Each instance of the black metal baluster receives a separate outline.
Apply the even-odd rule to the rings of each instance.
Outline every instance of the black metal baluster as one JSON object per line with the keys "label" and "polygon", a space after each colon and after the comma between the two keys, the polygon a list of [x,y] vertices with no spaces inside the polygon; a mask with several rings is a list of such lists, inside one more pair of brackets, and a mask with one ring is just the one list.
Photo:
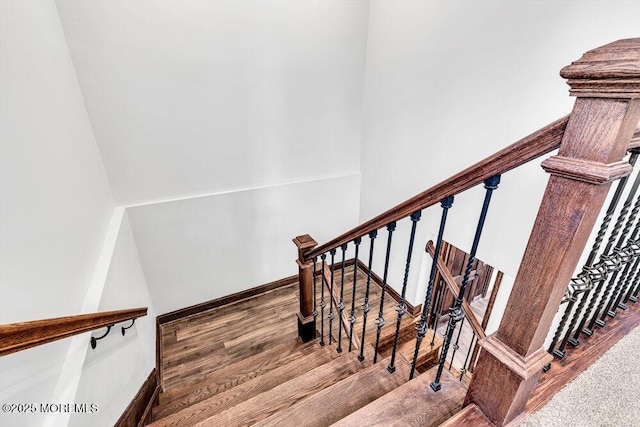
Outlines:
{"label": "black metal baluster", "polygon": [[331,261],[330,276],[331,280],[330,287],[330,291],[329,302],[330,300],[329,309],[329,345],[333,344],[332,343],[332,326],[334,317],[335,317],[333,309],[334,282],[334,269],[336,249],[330,249]]}
{"label": "black metal baluster", "polygon": [[[637,237],[640,230],[640,222],[638,222],[635,227],[625,246],[620,250],[621,260],[624,264],[624,268],[618,278],[618,281],[605,308],[604,313],[611,317],[615,317],[618,306],[622,297],[623,290],[623,286],[626,282],[630,272],[634,258],[636,258],[640,248],[636,242]],[[640,196],[637,200],[631,213],[629,221],[636,218],[640,209]]]}
{"label": "black metal baluster", "polygon": [[477,337],[473,331],[472,339],[467,353],[465,359],[464,363],[460,371],[460,376],[459,380],[462,381],[463,378],[467,371],[467,366],[469,363],[469,359],[472,353],[474,347],[474,343],[477,339]]}
{"label": "black metal baluster", "polygon": [[386,293],[388,272],[392,239],[393,232],[395,231],[396,226],[396,222],[391,222],[387,227],[388,235],[386,251],[384,272],[383,277],[379,310],[378,316],[375,323],[377,328],[374,358],[373,364],[377,363],[378,351],[379,344],[382,327],[384,326],[385,322],[383,314],[385,297]]}
{"label": "black metal baluster", "polygon": [[[630,215],[626,222],[609,260],[616,264],[616,268],[612,270],[607,284],[601,297],[587,329],[593,330],[595,324],[602,328],[605,324],[606,310],[604,307],[608,299],[611,292],[617,276],[622,267],[622,255],[621,250],[627,237],[627,235],[635,219]],[[637,175],[626,201],[620,213],[619,220],[616,224],[619,229],[623,221],[627,218],[627,214],[640,184],[640,174]],[[638,205],[640,199],[638,199],[634,207],[636,214],[640,208]],[[602,317],[598,317],[602,311]],[[639,209],[635,209],[636,205]]]}
{"label": "black metal baluster", "polygon": [[433,323],[432,328],[434,332],[430,344],[432,347],[435,343],[435,340],[437,328],[441,317],[442,317],[443,308],[444,304],[444,295],[446,291],[446,285],[443,281],[443,279],[440,279],[440,283],[436,297],[436,300],[434,304],[436,307],[435,315],[433,317]]}
{"label": "black metal baluster", "polygon": [[474,262],[482,231],[487,214],[491,198],[493,191],[497,188],[500,181],[500,175],[497,175],[484,181],[484,187],[486,191],[484,200],[468,261],[458,295],[455,299],[450,311],[449,322],[448,320],[447,331],[441,352],[439,364],[436,376],[434,380],[430,385],[434,391],[439,391],[441,387],[440,381],[446,357],[452,338],[456,323],[464,318],[464,313],[461,308],[462,304],[462,300],[468,284],[473,262]]}
{"label": "black metal baluster", "polygon": [[452,347],[453,351],[452,352],[450,363],[450,367],[449,369],[450,371],[453,364],[456,352],[459,350],[459,343],[461,335],[464,325],[466,317],[464,315],[459,323],[459,327],[455,342],[454,343]]}
{"label": "black metal baluster", "polygon": [[[629,232],[640,210],[640,197],[638,197],[621,234],[619,241],[614,249],[614,253],[618,258],[621,268],[613,273],[609,281],[609,284],[601,301],[604,302],[609,298],[604,305],[600,318],[596,323],[601,327],[605,326],[607,314],[612,317],[615,317],[615,312],[611,310],[611,306],[616,297],[620,287],[620,280],[618,280],[618,286],[614,286],[618,274],[622,268],[622,264],[628,266],[634,255],[625,250],[626,246],[624,244],[628,237]],[[628,269],[624,271],[628,272]]]}
{"label": "black metal baluster", "polygon": [[345,257],[347,246],[347,244],[342,244],[341,247],[342,256],[341,271],[341,277],[340,296],[339,303],[337,307],[339,312],[338,344],[336,350],[340,354],[342,351],[341,341],[343,326],[344,328],[343,319],[343,315],[345,306],[344,301],[344,287],[345,267],[346,261]]}
{"label": "black metal baluster", "polygon": [[[594,266],[594,262],[607,231],[620,199],[628,180],[628,176],[622,178],[618,183],[614,194],[602,222],[591,250],[581,272],[576,277],[572,279],[567,291],[569,294],[567,307],[550,345],[548,351],[552,353],[556,358],[562,359],[565,355],[565,348],[568,342],[573,346],[578,346],[577,337],[571,338],[574,328],[580,317],[582,311],[588,300],[589,294],[595,283],[605,279],[607,271],[602,269],[601,264]],[[566,324],[579,297],[580,301],[576,309],[562,341],[559,347],[554,350],[555,346],[564,330]],[[631,165],[635,164],[638,154],[632,154],[629,161]]]}
{"label": "black metal baluster", "polygon": [[364,361],[364,348],[366,329],[367,317],[370,310],[369,297],[370,286],[372,271],[373,256],[375,239],[377,236],[377,229],[369,233],[370,243],[369,257],[367,277],[364,302],[362,306],[363,314],[363,322],[361,342],[360,351],[358,358],[359,361]]}
{"label": "black metal baluster", "polygon": [[634,286],[638,281],[638,275],[639,271],[638,268],[640,265],[640,257],[638,257],[634,263],[631,271],[628,276],[627,281],[630,283],[627,285],[629,289],[621,304],[624,305],[620,307],[626,310],[626,305],[629,301],[636,302],[638,301],[634,297]]}
{"label": "black metal baluster", "polygon": [[355,258],[353,275],[353,279],[352,296],[350,316],[349,320],[350,324],[349,339],[349,343],[348,352],[351,352],[352,348],[353,330],[356,322],[355,309],[356,287],[357,276],[358,266],[359,250],[359,246],[361,242],[361,238],[359,237],[354,239],[355,249]]}
{"label": "black metal baluster", "polygon": [[[601,269],[609,274],[618,269],[619,266],[615,257],[610,256],[609,253],[622,227],[625,218],[631,204],[639,183],[638,179],[639,175],[637,175],[629,195],[617,219],[602,255],[600,257],[599,264],[602,264]],[[579,334],[583,333],[590,337],[593,333],[593,324],[590,323],[586,328],[584,326],[591,315],[602,290],[603,285],[606,281],[606,276],[597,282],[592,296],[581,320],[572,338],[569,343],[576,346],[579,344]],[[619,185],[624,185],[629,177],[623,177]],[[597,310],[593,318],[593,323],[597,318]],[[587,299],[589,293],[585,293],[584,299]],[[635,161],[633,154],[631,158]]]}
{"label": "black metal baluster", "polygon": [[316,320],[318,314],[317,309],[317,257],[313,257],[313,309],[314,325]]}
{"label": "black metal baluster", "polygon": [[639,292],[640,294],[640,270],[637,270],[635,276],[633,280],[633,283],[637,283],[634,291],[630,297],[629,296],[629,301],[631,301],[635,303],[637,303]]}
{"label": "black metal baluster", "polygon": [[[620,277],[617,292],[617,296],[612,306],[613,308],[613,313],[612,317],[615,317],[615,313],[618,308],[625,310],[627,309],[627,305],[623,301],[625,296],[630,290],[631,279],[634,272],[638,265],[640,253],[640,242],[634,238],[628,244],[626,250],[629,257],[629,261],[625,266],[622,276]],[[640,226],[640,221],[636,226],[636,231]]]}
{"label": "black metal baluster", "polygon": [[324,295],[324,291],[326,284],[326,278],[324,273],[326,264],[326,255],[324,252],[321,256],[322,265],[321,278],[321,298],[320,302],[321,312],[321,338],[319,343],[321,347],[325,345],[324,338],[324,311],[326,305]]}
{"label": "black metal baluster", "polygon": [[[414,377],[419,351],[421,343],[425,336],[428,328],[427,321],[427,317],[433,292],[434,283],[437,271],[437,261],[439,258],[441,246],[447,218],[447,214],[453,203],[453,196],[445,198],[441,202],[442,211],[440,225],[428,282],[426,294],[421,315],[420,324],[416,327],[417,333],[416,342],[409,379]],[[434,328],[434,338],[435,336],[435,326]]]}
{"label": "black metal baluster", "polygon": [[395,359],[399,337],[400,328],[403,315],[407,312],[407,307],[405,302],[406,288],[407,286],[412,254],[416,232],[417,224],[421,217],[421,211],[417,211],[410,215],[412,225],[405,269],[401,297],[396,309],[398,314],[397,317],[396,328],[393,347],[389,366],[387,368],[388,372],[393,373],[395,372]]}

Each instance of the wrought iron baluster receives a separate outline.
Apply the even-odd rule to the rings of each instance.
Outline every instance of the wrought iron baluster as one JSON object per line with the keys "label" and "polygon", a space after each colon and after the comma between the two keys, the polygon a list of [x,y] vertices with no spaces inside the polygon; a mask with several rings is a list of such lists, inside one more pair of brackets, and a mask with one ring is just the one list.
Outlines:
{"label": "wrought iron baluster", "polygon": [[614,318],[615,314],[610,311],[612,303],[616,296],[616,289],[619,290],[619,286],[614,288],[616,278],[622,269],[622,265],[628,265],[634,255],[625,250],[624,244],[630,230],[640,210],[640,197],[638,197],[622,232],[619,240],[614,249],[614,253],[618,258],[621,268],[613,272],[600,304],[602,307],[600,318],[595,322],[601,327],[605,326],[607,314]]}
{"label": "wrought iron baluster", "polygon": [[[601,270],[605,271],[609,274],[618,269],[617,259],[609,255],[615,241],[622,227],[633,198],[638,187],[640,175],[637,175],[629,195],[619,215],[608,239],[607,244],[600,258]],[[590,323],[587,327],[584,326],[591,315],[598,300],[603,287],[606,281],[606,276],[598,281],[594,289],[593,295],[590,299],[583,316],[569,343],[577,346],[579,343],[579,334],[583,333],[590,337],[593,333],[593,324]],[[621,180],[621,186],[623,179],[625,184],[629,177],[624,177]],[[597,310],[593,317],[593,323],[597,318]],[[586,301],[588,294],[584,298]]]}
{"label": "wrought iron baluster", "polygon": [[631,280],[634,272],[640,261],[640,241],[636,240],[629,243],[629,247],[627,249],[631,259],[626,265],[620,280],[619,287],[617,294],[618,294],[613,304],[614,316],[615,318],[615,312],[619,308],[625,311],[628,307],[624,301],[625,297],[631,290]]}
{"label": "wrought iron baluster", "polygon": [[463,312],[463,314],[462,318],[459,323],[459,327],[455,342],[454,343],[452,347],[453,351],[451,357],[449,370],[451,370],[451,366],[452,366],[454,361],[455,355],[459,349],[459,344],[461,335],[464,325],[466,317]]}
{"label": "wrought iron baluster", "polygon": [[367,279],[365,293],[364,302],[362,306],[363,314],[363,322],[361,342],[360,351],[358,358],[359,361],[364,361],[364,348],[366,329],[367,317],[370,310],[369,298],[370,286],[372,271],[373,256],[375,239],[377,236],[377,229],[369,233],[370,245],[368,266]]}
{"label": "wrought iron baluster", "polygon": [[[443,295],[445,291],[445,285],[441,278],[438,288],[434,305],[434,310],[432,310],[432,329],[436,332],[438,324],[441,317],[444,303]],[[433,346],[435,342],[435,333],[434,333],[431,340],[430,345]]]}
{"label": "wrought iron baluster", "polygon": [[[593,332],[594,324],[602,328],[605,324],[604,317],[606,317],[606,310],[603,309],[615,282],[617,276],[622,267],[623,255],[621,252],[623,246],[634,220],[631,216],[627,219],[627,213],[628,213],[636,193],[640,185],[640,174],[637,175],[626,201],[619,215],[618,221],[614,227],[614,232],[616,228],[620,229],[625,219],[627,220],[617,242],[610,257],[611,261],[616,264],[616,268],[612,270],[607,284],[595,310],[592,318],[587,328]],[[600,318],[598,318],[601,311],[604,315]],[[638,205],[638,209],[634,209],[636,214],[640,208]],[[640,203],[640,199],[637,200],[636,206]]]}
{"label": "wrought iron baluster", "polygon": [[486,191],[484,200],[470,253],[458,295],[455,299],[450,311],[449,321],[447,327],[447,331],[441,352],[439,364],[435,379],[430,385],[434,391],[439,391],[441,388],[440,380],[446,359],[446,355],[448,351],[453,335],[456,323],[464,318],[464,313],[461,307],[463,298],[468,284],[471,271],[488,211],[491,198],[493,191],[498,187],[500,180],[500,175],[497,175],[484,181],[484,187]]}
{"label": "wrought iron baluster", "polygon": [[[412,363],[409,379],[414,377],[419,351],[421,343],[425,336],[428,328],[427,321],[427,316],[429,311],[437,269],[437,261],[439,258],[448,211],[451,207],[453,203],[453,196],[445,198],[441,202],[442,211],[440,225],[432,263],[429,276],[427,289],[422,311],[419,325],[416,327],[417,333],[416,341]],[[435,336],[435,325],[434,327],[434,338]]]}
{"label": "wrought iron baluster", "polygon": [[386,251],[384,272],[381,293],[379,311],[376,321],[376,327],[377,327],[375,348],[373,364],[377,363],[378,350],[381,332],[385,322],[383,314],[385,297],[386,293],[389,264],[391,250],[392,236],[396,226],[396,222],[391,222],[387,227],[388,235]]}
{"label": "wrought iron baluster", "polygon": [[314,318],[314,325],[318,314],[317,309],[317,257],[313,257],[313,310],[312,314]]}
{"label": "wrought iron baluster", "polygon": [[634,291],[630,297],[629,296],[629,300],[635,303],[637,303],[639,292],[640,294],[640,270],[637,270],[635,276],[633,280],[633,283],[637,283]]}
{"label": "wrought iron baluster", "polygon": [[333,344],[332,343],[332,330],[333,320],[335,316],[334,314],[333,307],[334,283],[334,270],[336,249],[330,249],[331,260],[330,277],[331,281],[330,286],[330,291],[329,302],[330,300],[329,309],[329,345]]}
{"label": "wrought iron baluster", "polygon": [[393,373],[395,372],[395,359],[399,337],[400,328],[403,315],[407,312],[407,307],[405,302],[406,288],[407,286],[412,254],[416,232],[417,224],[421,217],[421,211],[417,211],[410,215],[410,218],[412,222],[409,245],[405,267],[403,283],[400,300],[397,306],[396,310],[398,314],[397,317],[396,328],[390,363],[387,368],[388,372]]}
{"label": "wrought iron baluster", "polygon": [[359,252],[359,246],[361,242],[361,238],[359,237],[354,239],[355,249],[355,258],[353,274],[353,278],[352,295],[350,316],[349,320],[350,324],[349,339],[349,343],[348,352],[351,352],[352,348],[353,332],[356,321],[355,310],[356,287],[358,266]]}
{"label": "wrought iron baluster", "polygon": [[[637,240],[638,233],[640,230],[640,220],[636,225],[632,234],[627,241],[627,243],[623,249],[621,249],[621,260],[624,264],[624,268],[612,293],[609,301],[605,307],[604,313],[611,317],[615,317],[624,292],[623,288],[626,289],[626,285],[632,265],[633,260],[637,258],[640,253],[640,247]],[[640,210],[640,197],[639,197],[629,218],[636,218],[639,210]]]}
{"label": "wrought iron baluster", "polygon": [[628,291],[621,304],[624,305],[620,308],[626,309],[626,305],[629,301],[636,302],[638,301],[634,297],[634,288],[638,281],[638,275],[639,271],[638,267],[640,266],[640,257],[638,257],[634,263],[633,267],[628,276],[627,281],[629,282],[628,287]]}
{"label": "wrought iron baluster", "polygon": [[475,332],[473,332],[472,339],[467,353],[465,359],[464,363],[460,371],[460,376],[459,380],[462,381],[463,378],[467,371],[467,367],[469,363],[469,359],[472,353],[474,347],[474,343],[477,339]]}
{"label": "wrought iron baluster", "polygon": [[321,312],[321,338],[319,343],[321,347],[325,345],[324,338],[324,311],[326,305],[324,295],[324,291],[326,284],[325,270],[326,264],[326,255],[324,252],[321,256],[322,267],[321,276],[321,298],[320,302]]}
{"label": "wrought iron baluster", "polygon": [[[587,260],[581,271],[568,287],[569,297],[569,302],[548,351],[561,360],[565,355],[565,348],[568,343],[575,347],[579,345],[579,334],[584,325],[584,321],[578,326],[576,334],[572,336],[575,327],[585,306],[589,300],[589,296],[594,286],[605,279],[608,272],[600,260],[594,267],[594,262],[601,246],[623,192],[628,182],[628,175],[619,180],[616,189],[608,207]],[[575,310],[560,346],[556,350],[552,350],[562,333],[575,304],[578,299],[580,299],[578,306]],[[638,158],[638,153],[633,152],[628,162],[633,166]]]}
{"label": "wrought iron baluster", "polygon": [[342,256],[341,269],[341,275],[340,296],[339,303],[337,307],[339,312],[338,344],[336,350],[338,353],[342,353],[341,339],[342,335],[342,331],[344,327],[343,320],[343,315],[345,306],[344,301],[344,279],[345,275],[346,255],[347,244],[343,244],[341,247]]}

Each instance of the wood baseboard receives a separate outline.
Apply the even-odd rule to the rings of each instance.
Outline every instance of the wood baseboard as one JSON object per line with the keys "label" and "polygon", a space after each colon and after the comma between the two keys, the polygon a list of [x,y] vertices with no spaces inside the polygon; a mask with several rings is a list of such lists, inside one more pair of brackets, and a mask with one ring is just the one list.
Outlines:
{"label": "wood baseboard", "polygon": [[232,294],[212,300],[180,309],[157,316],[157,321],[160,325],[167,323],[215,308],[245,299],[297,282],[298,276],[297,274],[282,279]]}
{"label": "wood baseboard", "polygon": [[116,423],[114,427],[141,427],[151,421],[151,411],[157,400],[160,389],[157,380],[156,368],[154,368],[144,382],[135,396]]}

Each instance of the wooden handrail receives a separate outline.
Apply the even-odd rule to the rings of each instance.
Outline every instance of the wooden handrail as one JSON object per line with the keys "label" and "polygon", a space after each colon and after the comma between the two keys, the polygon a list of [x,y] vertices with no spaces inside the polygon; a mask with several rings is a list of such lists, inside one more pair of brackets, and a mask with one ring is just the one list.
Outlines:
{"label": "wooden handrail", "polygon": [[147,315],[147,307],[78,315],[32,321],[0,325],[0,356],[5,355],[86,332]]}
{"label": "wooden handrail", "polygon": [[[449,289],[456,298],[459,293],[459,288],[449,270],[442,259],[438,257],[436,266],[444,281]],[[462,304],[462,308],[468,320],[478,339],[482,339],[486,337],[486,334],[483,327],[479,323],[467,301],[463,299]],[[435,252],[435,248],[432,241],[428,241],[426,248],[427,252],[433,257]]]}
{"label": "wooden handrail", "polygon": [[[486,179],[499,174],[503,174],[513,169],[552,151],[559,148],[563,135],[569,119],[567,115],[477,163],[449,178],[343,234],[320,246],[308,251],[305,255],[305,260],[310,260],[330,250],[338,247],[370,232],[381,228],[392,222],[402,219],[419,210],[424,209],[437,203],[447,197],[456,195],[481,183]],[[640,127],[635,132],[629,148],[640,147]]]}
{"label": "wooden handrail", "polygon": [[354,239],[363,236],[372,231],[380,229],[390,223],[404,218],[415,212],[426,208],[439,202],[444,198],[458,194],[481,183],[486,179],[496,175],[504,173],[558,148],[568,122],[569,116],[565,116],[528,136],[488,157],[453,176],[426,190],[332,240],[306,253],[304,259],[311,259]]}

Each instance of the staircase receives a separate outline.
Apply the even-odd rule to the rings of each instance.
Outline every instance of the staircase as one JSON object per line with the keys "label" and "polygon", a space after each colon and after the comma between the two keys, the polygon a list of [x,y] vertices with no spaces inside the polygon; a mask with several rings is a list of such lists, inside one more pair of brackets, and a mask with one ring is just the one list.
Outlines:
{"label": "staircase", "polygon": [[[427,336],[419,354],[416,377],[409,382],[410,362],[414,350],[417,318],[406,316],[402,321],[394,374],[387,370],[395,333],[395,322],[391,322],[381,330],[376,364],[374,360],[375,324],[371,322],[362,351],[365,360],[358,360],[361,345],[358,340],[348,352],[348,334],[342,333],[342,353],[336,352],[337,318],[332,327],[331,344],[320,345],[318,339],[303,344],[297,336],[294,323],[298,284],[291,284],[262,294],[177,320],[162,326],[162,379],[163,389],[153,410],[151,426],[237,426],[252,425],[269,426],[298,425],[311,426],[414,425],[437,426],[461,409],[467,386],[446,370],[442,380],[444,392],[434,393],[429,386],[434,377],[434,371],[441,342],[438,336],[430,347],[431,336]],[[382,292],[378,285],[372,285],[369,296],[372,307],[377,307]],[[393,318],[396,306],[389,304],[385,311],[387,318]],[[358,271],[356,284],[367,281],[366,273]],[[360,335],[361,321],[354,325],[354,335]],[[345,270],[345,275],[353,276],[353,264]],[[355,298],[361,298],[364,286],[360,286]],[[345,295],[351,295],[351,286],[346,284]]]}

